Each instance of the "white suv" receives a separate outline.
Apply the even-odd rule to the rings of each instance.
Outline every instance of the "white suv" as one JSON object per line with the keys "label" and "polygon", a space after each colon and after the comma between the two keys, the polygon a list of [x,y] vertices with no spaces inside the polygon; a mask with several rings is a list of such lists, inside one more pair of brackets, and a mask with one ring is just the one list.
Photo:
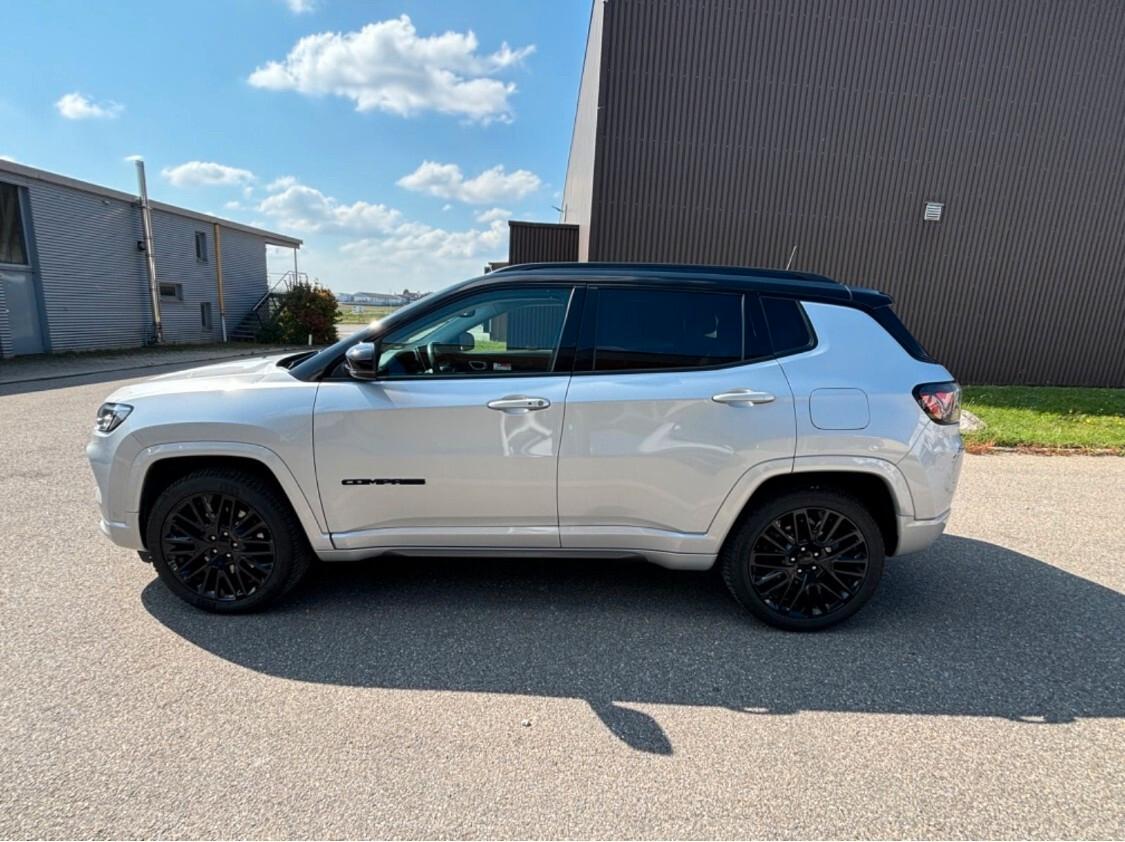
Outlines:
{"label": "white suv", "polygon": [[929,358],[892,312],[888,296],[811,275],[763,270],[616,264],[546,264],[509,267],[430,295],[326,350],[222,364],[159,377],[120,389],[101,407],[87,452],[97,481],[103,530],[117,544],[140,551],[174,593],[199,608],[226,613],[260,608],[294,587],[315,557],[329,562],[395,555],[640,557],[669,568],[704,570],[717,564],[736,599],[762,620],[789,629],[821,629],[854,614],[875,591],[886,557],[928,547],[944,529],[960,469],[959,388],[948,371]]}

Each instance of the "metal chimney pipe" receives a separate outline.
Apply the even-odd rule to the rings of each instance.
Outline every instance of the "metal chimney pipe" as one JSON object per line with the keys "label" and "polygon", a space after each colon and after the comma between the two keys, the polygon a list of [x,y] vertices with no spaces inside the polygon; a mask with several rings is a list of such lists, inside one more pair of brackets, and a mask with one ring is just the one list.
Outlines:
{"label": "metal chimney pipe", "polygon": [[155,344],[163,344],[164,338],[160,306],[160,295],[156,264],[150,204],[148,198],[144,164],[143,160],[137,159],[136,163],[143,228],[144,245],[153,313],[154,333]]}

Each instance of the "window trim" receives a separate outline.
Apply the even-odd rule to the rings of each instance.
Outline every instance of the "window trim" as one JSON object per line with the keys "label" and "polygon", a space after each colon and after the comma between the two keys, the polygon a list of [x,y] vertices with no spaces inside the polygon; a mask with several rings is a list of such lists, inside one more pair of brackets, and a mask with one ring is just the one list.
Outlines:
{"label": "window trim", "polygon": [[[478,295],[495,291],[514,292],[536,289],[562,289],[570,292],[559,337],[559,342],[553,357],[551,370],[537,373],[488,371],[477,373],[425,374],[379,377],[367,383],[457,380],[455,381],[516,378],[570,376],[571,371],[569,367],[573,359],[573,346],[567,348],[563,343],[574,340],[578,325],[571,326],[571,322],[579,317],[586,285],[557,280],[553,282],[507,283],[481,287],[470,287],[459,294],[434,301],[432,306],[416,314],[413,318],[393,326],[394,330],[405,329],[445,307]],[[346,375],[333,376],[330,372],[338,367],[344,359],[343,353],[338,359],[333,361],[321,380],[333,382],[360,382]],[[381,343],[384,335],[376,334],[358,341]]]}
{"label": "window trim", "polygon": [[[574,376],[606,376],[660,374],[685,374],[702,371],[716,371],[744,366],[773,359],[771,343],[771,353],[754,356],[749,355],[749,328],[754,320],[750,299],[757,298],[757,293],[724,286],[702,288],[698,285],[686,284],[640,284],[635,282],[625,283],[601,282],[589,284],[573,372]],[[704,366],[661,368],[594,370],[597,316],[597,302],[602,288],[611,288],[660,292],[684,292],[700,294],[721,294],[739,296],[741,309],[742,343],[740,359],[730,362]]]}

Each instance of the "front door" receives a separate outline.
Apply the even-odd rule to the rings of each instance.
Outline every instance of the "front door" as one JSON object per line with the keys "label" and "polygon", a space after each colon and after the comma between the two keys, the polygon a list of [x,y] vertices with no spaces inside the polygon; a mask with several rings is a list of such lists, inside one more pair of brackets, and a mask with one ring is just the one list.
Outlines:
{"label": "front door", "polygon": [[604,287],[587,292],[588,325],[584,319],[582,344],[592,352],[586,372],[575,371],[567,397],[565,433],[559,468],[559,515],[563,547],[611,547],[638,538],[677,543],[678,536],[692,537],[706,534],[725,497],[749,468],[773,460],[789,469],[795,450],[795,418],[792,394],[780,365],[767,355],[763,336],[754,337],[741,293],[625,287]]}
{"label": "front door", "polygon": [[505,284],[456,301],[395,328],[379,341],[379,381],[329,380],[319,386],[314,416],[314,446],[320,495],[335,545],[342,549],[373,547],[559,547],[556,483],[558,453],[569,370],[555,373],[556,359],[572,293],[571,287],[514,288]]}

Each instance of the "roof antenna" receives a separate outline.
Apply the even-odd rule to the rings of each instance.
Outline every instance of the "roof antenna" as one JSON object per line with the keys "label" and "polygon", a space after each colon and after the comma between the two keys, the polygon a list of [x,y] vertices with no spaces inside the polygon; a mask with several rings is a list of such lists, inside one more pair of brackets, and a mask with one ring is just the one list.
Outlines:
{"label": "roof antenna", "polygon": [[786,271],[790,270],[794,260],[797,249],[797,244],[793,245],[793,246],[786,265],[785,268]]}

